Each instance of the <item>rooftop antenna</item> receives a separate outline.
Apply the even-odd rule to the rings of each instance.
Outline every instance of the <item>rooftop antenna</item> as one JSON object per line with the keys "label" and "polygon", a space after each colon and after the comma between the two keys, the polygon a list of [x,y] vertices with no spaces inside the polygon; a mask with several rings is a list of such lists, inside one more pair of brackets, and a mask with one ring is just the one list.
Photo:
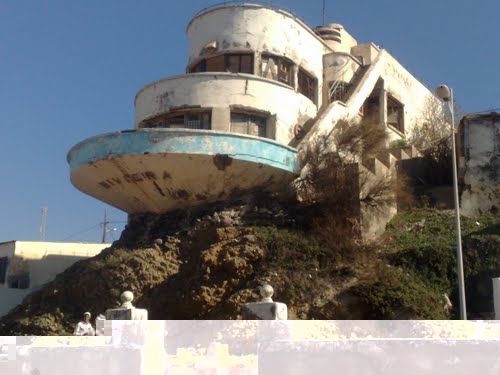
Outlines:
{"label": "rooftop antenna", "polygon": [[322,20],[322,25],[325,25],[325,21],[326,7],[326,0],[323,0],[323,5]]}
{"label": "rooftop antenna", "polygon": [[45,241],[45,237],[46,221],[48,209],[48,207],[42,207],[41,210],[41,222],[39,232],[39,237],[40,241]]}

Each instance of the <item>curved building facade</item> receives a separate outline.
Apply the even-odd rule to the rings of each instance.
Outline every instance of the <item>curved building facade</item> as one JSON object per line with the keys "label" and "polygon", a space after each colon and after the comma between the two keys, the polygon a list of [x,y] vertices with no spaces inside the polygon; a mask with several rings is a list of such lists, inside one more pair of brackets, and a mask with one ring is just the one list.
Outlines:
{"label": "curved building facade", "polygon": [[[383,126],[393,140],[409,137],[428,101],[436,100],[432,93],[416,79],[389,54],[372,43],[360,44],[339,24],[329,24],[312,29],[290,12],[253,4],[221,5],[206,9],[194,16],[186,28],[189,45],[185,74],[162,79],[147,85],[138,92],[135,98],[135,129],[93,137],[74,146],[68,156],[72,183],[80,190],[128,213],[163,212],[226,199],[259,189],[274,191],[281,190],[301,173],[300,155],[320,135],[332,135],[339,120],[363,119],[373,126]],[[392,168],[389,157],[384,157],[387,167]]]}

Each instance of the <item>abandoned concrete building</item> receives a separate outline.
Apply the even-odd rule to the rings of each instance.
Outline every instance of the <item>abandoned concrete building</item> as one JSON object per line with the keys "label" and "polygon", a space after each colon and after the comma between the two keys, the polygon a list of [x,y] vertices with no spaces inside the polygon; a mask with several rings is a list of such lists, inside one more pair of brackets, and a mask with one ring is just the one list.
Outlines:
{"label": "abandoned concrete building", "polygon": [[[290,12],[254,4],[237,5],[221,5],[205,9],[194,16],[187,26],[189,49],[185,74],[156,81],[142,88],[135,97],[135,129],[95,136],[74,146],[68,154],[72,183],[81,191],[128,213],[163,213],[172,210],[226,199],[261,187],[274,192],[290,184],[301,172],[300,153],[319,136],[330,134],[340,120],[366,120],[374,126],[382,126],[389,135],[387,152],[360,163],[359,167],[372,174],[388,176],[394,172],[396,160],[416,157],[416,150],[412,147],[390,150],[389,145],[396,140],[409,138],[429,101],[439,102],[438,98],[385,50],[372,43],[359,43],[338,23],[311,28]],[[360,218],[370,233],[368,237],[380,234],[397,207],[393,207],[378,219],[370,215]]]}
{"label": "abandoned concrete building", "polygon": [[459,162],[460,176],[462,184],[461,205],[462,213],[469,216],[484,215],[500,216],[500,114],[493,112],[484,114],[471,114],[462,118],[459,128],[459,141],[460,147]]}

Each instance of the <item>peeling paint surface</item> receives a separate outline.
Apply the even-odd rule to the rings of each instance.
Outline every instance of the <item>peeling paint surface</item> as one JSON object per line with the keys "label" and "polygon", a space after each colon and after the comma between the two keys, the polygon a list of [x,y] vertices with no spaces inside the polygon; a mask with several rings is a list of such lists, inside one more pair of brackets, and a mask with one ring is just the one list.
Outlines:
{"label": "peeling paint surface", "polygon": [[71,173],[71,181],[81,191],[128,213],[154,212],[160,213],[179,208],[231,198],[256,189],[275,191],[283,188],[297,176],[296,151],[292,148],[263,139],[247,136],[209,131],[153,129],[107,134],[91,138],[75,146],[68,155]]}
{"label": "peeling paint surface", "polygon": [[[210,72],[191,74],[161,80],[145,87],[137,94],[135,102],[135,124],[136,128],[144,120],[170,111],[175,108],[185,105],[211,109],[213,118],[219,109],[228,109],[232,106],[241,106],[254,109],[276,115],[277,119],[275,140],[281,143],[288,144],[292,138],[289,133],[302,116],[308,118],[314,118],[318,112],[314,103],[304,96],[295,92],[291,87],[279,82],[253,75]],[[230,129],[229,116],[224,122],[222,118],[216,123],[212,123],[212,128],[217,130]]]}
{"label": "peeling paint surface", "polygon": [[320,38],[305,24],[286,12],[259,6],[245,5],[247,6],[232,6],[221,8],[202,14],[191,21],[187,29],[189,44],[189,62],[195,61],[201,55],[204,47],[214,40],[218,41],[224,52],[233,49],[242,49],[238,46],[250,45],[253,50],[258,52],[267,51],[282,56],[286,56],[297,64],[301,65],[319,79],[319,83],[321,87],[323,70],[322,59],[323,54],[332,51],[325,42]]}
{"label": "peeling paint surface", "polygon": [[482,215],[500,216],[500,121],[497,113],[465,116],[462,120],[460,128],[461,138],[461,149],[460,165],[463,189],[461,199],[462,214],[471,216]]}

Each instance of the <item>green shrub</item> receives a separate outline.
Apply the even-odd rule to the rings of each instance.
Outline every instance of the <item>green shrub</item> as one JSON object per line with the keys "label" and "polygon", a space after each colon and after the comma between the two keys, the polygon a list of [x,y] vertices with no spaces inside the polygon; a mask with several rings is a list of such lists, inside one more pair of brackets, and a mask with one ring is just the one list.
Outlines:
{"label": "green shrub", "polygon": [[301,231],[270,227],[255,227],[254,229],[257,237],[262,241],[267,251],[268,264],[272,267],[277,267],[281,269],[294,270],[309,270],[319,267],[322,260],[328,253],[327,249],[319,244],[316,238],[307,235]]}
{"label": "green shrub", "polygon": [[410,145],[406,139],[399,139],[392,142],[391,143],[390,147],[396,149],[409,147]]}
{"label": "green shrub", "polygon": [[354,296],[359,298],[362,303],[365,307],[366,319],[448,319],[449,317],[444,308],[444,297],[437,291],[426,284],[414,274],[395,268],[389,268],[380,274],[378,278],[360,283],[353,287],[350,291]]}
{"label": "green shrub", "polygon": [[[441,293],[447,293],[451,296],[454,306],[458,305],[456,294],[458,287],[456,245],[455,217],[453,212],[439,211],[432,209],[415,209],[399,215],[390,223],[387,236],[392,238],[389,251],[386,257],[391,264],[398,266],[412,273],[430,287]],[[492,307],[491,287],[491,278],[500,276],[500,219],[491,217],[471,218],[463,217],[461,221],[463,260],[467,302],[469,311],[482,312]]]}

